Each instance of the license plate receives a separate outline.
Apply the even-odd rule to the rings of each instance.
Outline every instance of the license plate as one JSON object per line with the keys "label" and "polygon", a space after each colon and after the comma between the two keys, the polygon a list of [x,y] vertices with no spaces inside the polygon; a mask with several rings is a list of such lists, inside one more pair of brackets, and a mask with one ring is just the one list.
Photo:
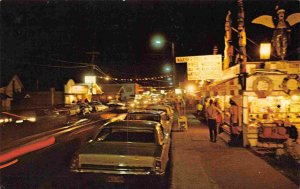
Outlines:
{"label": "license plate", "polygon": [[106,181],[106,182],[113,183],[124,183],[124,177],[122,176],[107,176]]}

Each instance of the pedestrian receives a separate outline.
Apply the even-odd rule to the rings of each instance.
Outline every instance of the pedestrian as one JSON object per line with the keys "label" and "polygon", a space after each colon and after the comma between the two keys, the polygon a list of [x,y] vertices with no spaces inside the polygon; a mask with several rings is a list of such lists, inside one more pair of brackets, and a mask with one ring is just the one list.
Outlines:
{"label": "pedestrian", "polygon": [[217,134],[217,129],[216,120],[218,112],[218,111],[214,104],[212,98],[209,102],[209,105],[206,110],[207,123],[208,123],[210,137],[210,141],[215,143],[216,142]]}
{"label": "pedestrian", "polygon": [[200,117],[203,110],[203,106],[200,101],[201,100],[199,100],[196,106],[197,110],[197,115]]}
{"label": "pedestrian", "polygon": [[229,109],[230,117],[230,122],[231,126],[236,127],[238,126],[238,107],[236,103],[231,99],[230,101],[230,105],[231,105]]}
{"label": "pedestrian", "polygon": [[215,99],[214,104],[218,111],[216,119],[216,124],[218,133],[220,133],[220,126],[223,121],[223,116],[220,104],[219,105],[219,100],[217,99]]}
{"label": "pedestrian", "polygon": [[230,117],[230,125],[231,139],[230,144],[235,145],[237,145],[239,142],[240,129],[239,128],[239,110],[237,105],[236,102],[231,99],[230,101],[230,105],[231,105],[229,109]]}

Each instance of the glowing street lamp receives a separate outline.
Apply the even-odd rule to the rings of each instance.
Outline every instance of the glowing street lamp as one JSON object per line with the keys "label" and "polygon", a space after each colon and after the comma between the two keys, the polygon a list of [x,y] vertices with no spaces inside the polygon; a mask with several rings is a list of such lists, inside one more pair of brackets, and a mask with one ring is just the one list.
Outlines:
{"label": "glowing street lamp", "polygon": [[163,46],[165,45],[165,40],[164,36],[160,34],[157,34],[151,38],[151,46],[156,49],[160,49],[164,47]]}
{"label": "glowing street lamp", "polygon": [[172,69],[169,64],[166,64],[164,67],[164,72],[169,73],[170,73]]}
{"label": "glowing street lamp", "polygon": [[176,78],[175,61],[175,49],[174,42],[170,42],[166,40],[164,36],[160,34],[158,34],[154,35],[151,39],[151,46],[156,49],[160,49],[164,47],[166,43],[167,44],[171,45],[172,55],[173,62],[172,63],[172,70],[171,68],[172,74],[173,85],[175,88]]}
{"label": "glowing street lamp", "polygon": [[188,87],[187,85],[187,92],[192,93],[196,92],[195,91],[195,87],[193,85],[189,85]]}

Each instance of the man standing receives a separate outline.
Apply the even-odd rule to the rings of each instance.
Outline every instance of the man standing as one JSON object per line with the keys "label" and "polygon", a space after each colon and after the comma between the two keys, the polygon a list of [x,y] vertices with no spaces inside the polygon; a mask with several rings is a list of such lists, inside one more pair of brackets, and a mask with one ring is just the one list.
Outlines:
{"label": "man standing", "polygon": [[216,142],[217,132],[216,120],[218,112],[218,111],[214,104],[212,98],[209,102],[209,105],[206,110],[207,123],[208,123],[210,137],[210,141],[215,143]]}

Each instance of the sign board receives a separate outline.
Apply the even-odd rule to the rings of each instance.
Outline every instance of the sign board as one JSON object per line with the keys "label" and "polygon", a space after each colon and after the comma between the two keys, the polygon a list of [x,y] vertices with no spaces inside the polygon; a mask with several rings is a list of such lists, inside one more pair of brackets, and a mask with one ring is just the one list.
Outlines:
{"label": "sign board", "polygon": [[74,85],[76,86],[72,86],[71,90],[72,88],[72,93],[75,94],[88,94],[88,86],[84,85],[85,86],[81,85]]}
{"label": "sign board", "polygon": [[196,56],[180,57],[176,57],[176,63],[182,63],[186,62],[187,64],[187,70],[188,80],[200,80],[215,79],[219,79],[222,75],[222,56],[220,55],[206,55],[202,56]]}
{"label": "sign board", "polygon": [[96,76],[85,76],[85,83],[88,84],[96,83]]}

